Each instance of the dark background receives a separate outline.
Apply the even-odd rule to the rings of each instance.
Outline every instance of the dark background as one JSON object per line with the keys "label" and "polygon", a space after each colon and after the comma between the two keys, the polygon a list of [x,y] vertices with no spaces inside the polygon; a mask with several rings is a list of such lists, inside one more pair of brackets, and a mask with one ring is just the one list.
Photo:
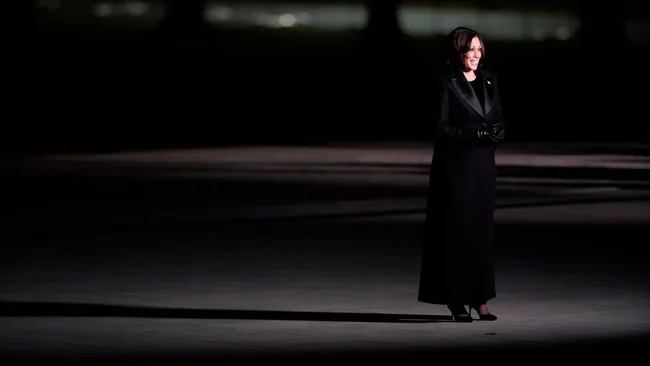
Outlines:
{"label": "dark background", "polygon": [[[648,353],[648,293],[644,240],[648,235],[650,184],[646,69],[648,41],[647,15],[631,1],[339,1],[249,2],[229,0],[134,1],[7,0],[0,7],[3,41],[0,180],[3,184],[0,229],[0,355],[25,359],[133,357],[158,361],[176,355],[183,364],[198,354],[215,357],[233,350],[285,351],[292,357],[302,341],[320,356],[361,348],[370,357],[421,355],[414,347],[434,357],[442,350],[478,351],[528,350],[557,359],[568,350],[596,358],[595,352]],[[432,81],[442,61],[439,53],[442,37],[457,26],[479,24],[487,46],[487,66],[499,74],[509,139],[498,152],[496,252],[499,269],[499,301],[490,306],[501,319],[493,324],[446,329],[432,324],[449,320],[447,309],[415,305],[433,134]],[[254,16],[299,15],[303,8],[318,13],[340,10],[322,22],[285,27],[253,25]],[[574,32],[530,36],[548,25],[521,20],[535,14],[575,19]],[[250,17],[241,23],[206,21],[204,8],[222,5]],[[473,14],[474,18],[435,18],[412,11],[406,21],[397,15],[410,7]],[[422,328],[396,316],[396,312],[425,319]],[[351,322],[332,331],[329,322]],[[386,318],[395,321],[395,326],[381,327]],[[437,31],[414,32],[416,25]],[[365,13],[368,21],[354,24]],[[494,335],[495,343],[480,341]],[[121,152],[92,155],[84,152]]]}
{"label": "dark background", "polygon": [[[644,83],[637,80],[639,69],[643,69],[648,40],[637,33],[625,33],[625,22],[642,21],[643,13],[627,1],[594,3],[577,1],[547,2],[472,1],[366,2],[368,21],[365,28],[330,31],[307,26],[284,28],[237,26],[203,20],[205,4],[244,6],[245,2],[190,0],[152,3],[165,12],[156,17],[115,16],[101,19],[92,14],[93,1],[6,1],[4,14],[7,39],[5,43],[3,145],[4,155],[51,152],[107,151],[168,147],[220,146],[229,144],[288,143],[304,144],[347,141],[429,141],[431,137],[431,78],[442,61],[439,52],[442,33],[417,36],[404,31],[396,15],[400,6],[421,5],[475,10],[570,15],[580,21],[579,31],[568,40],[505,40],[484,32],[487,50],[487,66],[499,73],[511,141],[647,141],[649,127],[643,111],[648,93]],[[349,7],[363,2],[319,2]],[[302,1],[295,7],[318,2]]]}

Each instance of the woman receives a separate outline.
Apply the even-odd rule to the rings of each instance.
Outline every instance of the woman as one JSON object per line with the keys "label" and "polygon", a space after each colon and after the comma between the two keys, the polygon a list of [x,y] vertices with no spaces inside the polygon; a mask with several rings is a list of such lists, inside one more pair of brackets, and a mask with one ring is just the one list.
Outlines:
{"label": "woman", "polygon": [[[480,320],[497,320],[495,316],[488,311],[487,302],[496,296],[493,246],[495,185],[496,181],[495,148],[503,139],[505,129],[496,76],[481,66],[486,52],[479,32],[468,28],[460,27],[450,33],[447,44],[447,66],[437,82],[437,106],[434,118],[436,134],[431,170],[418,301],[427,303],[446,305],[451,312],[455,321],[472,322],[471,309],[476,310]],[[464,308],[469,305],[469,312]]]}

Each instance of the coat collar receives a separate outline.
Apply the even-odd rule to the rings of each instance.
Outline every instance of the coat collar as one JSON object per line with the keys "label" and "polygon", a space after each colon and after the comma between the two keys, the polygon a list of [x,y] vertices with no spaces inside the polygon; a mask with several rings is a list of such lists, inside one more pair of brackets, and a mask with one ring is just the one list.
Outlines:
{"label": "coat collar", "polygon": [[495,93],[494,86],[492,79],[492,72],[482,68],[476,71],[477,78],[481,83],[484,90],[484,106],[483,108],[477,96],[469,82],[465,77],[461,70],[454,68],[449,68],[448,72],[450,77],[452,86],[461,98],[465,102],[477,113],[482,117],[486,119],[492,107]]}

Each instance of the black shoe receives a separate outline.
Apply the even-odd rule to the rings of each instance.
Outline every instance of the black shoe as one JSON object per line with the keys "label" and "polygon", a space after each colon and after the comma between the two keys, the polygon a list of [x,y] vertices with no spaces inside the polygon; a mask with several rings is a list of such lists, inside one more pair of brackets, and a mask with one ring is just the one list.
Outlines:
{"label": "black shoe", "polygon": [[477,307],[470,306],[470,316],[471,314],[471,310],[474,309],[478,315],[479,316],[478,320],[485,321],[493,321],[497,320],[497,316],[494,315],[490,313],[481,314],[478,309],[481,307],[479,306],[475,306]]}
{"label": "black shoe", "polygon": [[448,309],[451,311],[453,319],[456,322],[473,322],[474,319],[472,318],[470,312],[469,314],[463,305],[458,306],[454,305],[455,306],[448,306]]}

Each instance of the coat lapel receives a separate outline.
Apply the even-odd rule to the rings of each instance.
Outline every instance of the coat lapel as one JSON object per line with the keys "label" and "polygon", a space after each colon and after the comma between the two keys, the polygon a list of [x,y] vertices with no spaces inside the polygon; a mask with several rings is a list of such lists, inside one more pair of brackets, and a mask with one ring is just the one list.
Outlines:
{"label": "coat lapel", "polygon": [[472,87],[463,75],[458,72],[452,73],[452,84],[458,95],[477,113],[486,119],[494,103],[495,93],[495,89],[496,87],[493,82],[489,71],[482,70],[477,73],[477,77],[483,78],[484,98],[484,107],[483,109]]}
{"label": "coat lapel", "polygon": [[486,119],[492,107],[494,99],[495,86],[489,75],[482,76],[484,81],[483,85],[484,89],[485,101],[484,100],[485,110]]}
{"label": "coat lapel", "polygon": [[[461,77],[456,76],[452,77],[452,84],[455,90],[466,103],[477,113],[481,116],[485,118],[486,114],[485,114],[481,105],[472,87],[464,76]],[[484,89],[486,84],[488,83],[484,83]]]}

